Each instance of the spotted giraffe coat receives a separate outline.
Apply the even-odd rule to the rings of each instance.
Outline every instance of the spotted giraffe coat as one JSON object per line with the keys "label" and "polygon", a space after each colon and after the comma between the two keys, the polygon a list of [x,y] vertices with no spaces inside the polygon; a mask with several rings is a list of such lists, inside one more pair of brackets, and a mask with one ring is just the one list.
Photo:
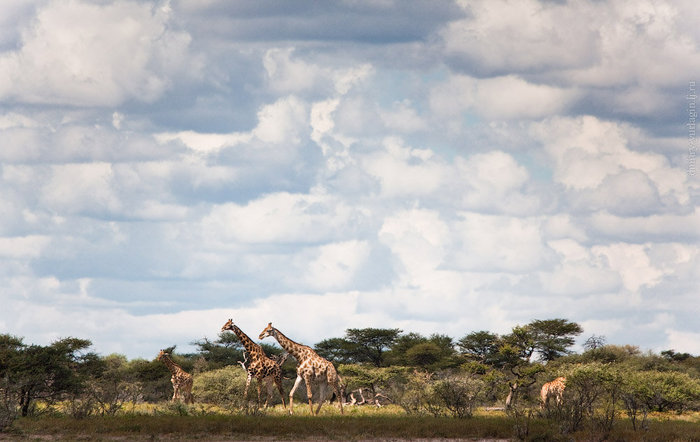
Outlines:
{"label": "spotted giraffe coat", "polygon": [[[260,402],[261,394],[261,386],[263,382],[267,382],[269,387],[269,381],[274,382],[282,399],[283,405],[286,407],[282,385],[282,373],[281,366],[284,360],[277,362],[267,356],[264,352],[261,346],[252,341],[244,332],[229,319],[222,328],[222,332],[228,330],[235,333],[243,345],[250,359],[248,364],[245,368],[248,375],[244,395],[247,399],[247,394],[250,382],[252,378],[256,378],[257,384],[258,402]],[[268,388],[265,405],[267,408],[269,399],[270,393]]]}

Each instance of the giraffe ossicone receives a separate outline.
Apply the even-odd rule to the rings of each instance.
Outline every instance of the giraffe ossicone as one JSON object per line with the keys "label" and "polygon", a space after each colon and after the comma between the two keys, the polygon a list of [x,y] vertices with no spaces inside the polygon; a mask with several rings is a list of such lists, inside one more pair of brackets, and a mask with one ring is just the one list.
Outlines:
{"label": "giraffe ossicone", "polygon": [[[303,379],[306,385],[308,402],[312,415],[318,414],[323,403],[331,393],[335,392],[342,415],[343,411],[343,399],[341,393],[342,381],[332,363],[319,355],[312,349],[305,345],[297,343],[287,337],[269,323],[259,336],[261,340],[269,336],[274,337],[283,348],[297,360],[297,377],[293,387],[289,394],[289,413],[293,414],[293,395]],[[312,385],[319,385],[319,403],[314,413],[312,397]],[[332,391],[328,390],[328,386],[332,387]]]}

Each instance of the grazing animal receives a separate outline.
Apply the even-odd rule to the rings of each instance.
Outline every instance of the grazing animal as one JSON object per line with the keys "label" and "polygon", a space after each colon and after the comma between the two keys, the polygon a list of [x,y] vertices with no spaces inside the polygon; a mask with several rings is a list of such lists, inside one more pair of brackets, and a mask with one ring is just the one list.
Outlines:
{"label": "grazing animal", "polygon": [[160,350],[159,354],[157,359],[163,362],[168,368],[172,374],[171,381],[174,391],[171,401],[181,400],[184,398],[184,403],[194,403],[194,401],[192,393],[193,379],[192,375],[183,370],[180,366],[173,361],[169,354],[164,351],[166,350]]}
{"label": "grazing animal", "polygon": [[[342,382],[333,364],[319,355],[312,349],[305,345],[297,343],[288,338],[270,324],[259,334],[259,340],[272,335],[281,346],[297,360],[297,377],[293,387],[289,394],[289,413],[293,414],[293,396],[301,381],[305,382],[307,390],[307,396],[311,414],[318,414],[323,403],[331,392],[327,389],[330,384],[338,399],[341,415],[343,410],[341,391]],[[312,384],[319,384],[319,403],[315,413],[313,409],[312,394]]]}
{"label": "grazing animal", "polygon": [[251,360],[247,367],[243,364],[247,372],[247,377],[244,396],[247,400],[248,389],[252,378],[255,377],[257,382],[258,405],[261,400],[261,386],[264,381],[267,386],[267,392],[265,406],[266,408],[269,402],[271,382],[275,383],[283,402],[283,406],[286,407],[282,385],[282,373],[281,366],[286,358],[284,357],[277,362],[266,356],[261,346],[252,341],[246,334],[229,319],[224,325],[221,330],[222,332],[228,330],[233,331],[237,336],[243,345]]}
{"label": "grazing animal", "polygon": [[562,401],[563,393],[565,389],[566,385],[566,377],[558,377],[552,381],[545,383],[542,387],[540,392],[540,396],[543,408],[547,406],[551,398],[554,398],[556,405],[561,405]]}

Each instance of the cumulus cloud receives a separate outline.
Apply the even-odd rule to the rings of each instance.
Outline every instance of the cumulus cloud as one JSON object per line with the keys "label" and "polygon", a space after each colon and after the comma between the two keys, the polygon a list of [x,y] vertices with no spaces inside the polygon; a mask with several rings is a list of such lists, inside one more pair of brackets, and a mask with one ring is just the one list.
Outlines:
{"label": "cumulus cloud", "polygon": [[541,118],[552,114],[566,111],[575,101],[579,94],[574,88],[565,88],[543,84],[535,84],[513,75],[482,79],[461,75],[454,75],[446,82],[437,86],[431,91],[430,102],[432,110],[441,115],[451,116],[463,112],[471,112],[483,117],[493,120],[524,118]]}
{"label": "cumulus cloud", "polygon": [[582,295],[594,293],[613,293],[619,290],[622,285],[620,274],[610,267],[600,256],[595,254],[590,250],[573,239],[551,240],[547,245],[559,254],[559,262],[551,272],[541,272],[540,277],[543,288],[548,292],[559,295]]}
{"label": "cumulus cloud", "polygon": [[173,85],[173,76],[182,74],[186,66],[189,73],[197,73],[198,62],[190,57],[187,49],[191,39],[188,33],[171,29],[172,10],[166,5],[161,6],[125,1],[103,4],[75,0],[67,2],[51,2],[40,6],[34,21],[23,29],[21,47],[0,53],[0,97],[5,101],[96,106],[116,106],[127,100],[154,101]]}
{"label": "cumulus cloud", "polygon": [[456,251],[455,263],[462,268],[474,271],[501,271],[518,273],[532,271],[546,264],[550,252],[543,241],[541,229],[541,221],[535,218],[520,218],[467,212],[461,214],[460,219],[455,226],[455,236],[460,242],[460,248]]}
{"label": "cumulus cloud", "polygon": [[[689,2],[596,3],[476,1],[436,2],[326,3],[300,7],[267,3],[90,1],[9,3],[0,33],[0,235],[0,293],[8,306],[0,311],[2,328],[39,344],[67,334],[91,338],[98,351],[153,357],[161,347],[176,344],[183,349],[200,336],[214,338],[225,318],[232,317],[254,335],[269,321],[302,342],[312,344],[352,327],[384,327],[459,337],[481,328],[501,333],[537,318],[564,317],[583,325],[587,334],[606,335],[610,342],[690,351],[694,337],[690,328],[700,258],[697,179],[688,175],[687,74],[697,67],[697,8]],[[173,332],[171,323],[187,323]]]}
{"label": "cumulus cloud", "polygon": [[558,118],[532,124],[531,129],[532,136],[541,142],[553,163],[553,176],[555,180],[574,192],[581,192],[581,196],[577,195],[577,204],[590,210],[605,209],[619,213],[633,215],[660,206],[659,201],[674,208],[689,202],[687,178],[682,170],[672,167],[665,155],[632,150],[628,145],[628,127],[615,122],[603,121],[589,115],[576,118]]}
{"label": "cumulus cloud", "polygon": [[476,210],[493,211],[511,214],[532,214],[539,208],[540,202],[537,195],[530,194],[523,188],[530,178],[530,176],[526,168],[521,165],[510,155],[501,151],[494,151],[476,154],[468,158],[457,157],[454,162],[458,178],[454,184],[459,188],[462,194],[462,202],[465,208]]}
{"label": "cumulus cloud", "polygon": [[452,22],[443,32],[447,54],[454,65],[473,72],[488,74],[502,72],[561,69],[583,66],[594,61],[598,44],[594,29],[590,28],[593,12],[581,6],[560,4],[551,2],[544,4],[535,0],[514,3],[485,1],[463,2],[467,15],[464,19]]}
{"label": "cumulus cloud", "polygon": [[509,73],[524,76],[537,82],[554,82],[565,88],[576,85],[580,97],[607,106],[607,111],[617,115],[657,117],[660,111],[671,112],[675,97],[666,90],[688,81],[685,73],[700,70],[700,62],[697,56],[700,37],[687,26],[699,15],[688,3],[643,1],[633,5],[610,2],[579,3],[575,4],[532,0],[514,3],[505,1],[471,1],[462,3],[466,16],[449,24],[441,33],[448,63],[454,70],[479,77],[494,77]]}
{"label": "cumulus cloud", "polygon": [[363,213],[330,196],[278,193],[262,197],[243,206],[234,203],[230,203],[214,206],[209,214],[202,221],[204,236],[213,244],[223,241],[232,241],[246,243],[312,243],[331,240],[339,237],[338,234],[353,229],[353,223],[362,222]]}
{"label": "cumulus cloud", "polygon": [[380,181],[383,194],[388,197],[395,197],[403,195],[410,195],[431,194],[442,185],[444,177],[444,165],[439,161],[430,161],[433,154],[429,149],[420,149],[404,146],[401,139],[392,137],[384,140],[384,150],[380,150],[373,154],[367,156],[363,161],[363,166],[366,171]]}

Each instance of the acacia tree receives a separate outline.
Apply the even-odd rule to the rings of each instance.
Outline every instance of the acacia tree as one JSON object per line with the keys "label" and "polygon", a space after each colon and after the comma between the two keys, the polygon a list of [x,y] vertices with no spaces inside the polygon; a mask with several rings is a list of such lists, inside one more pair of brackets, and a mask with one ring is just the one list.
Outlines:
{"label": "acacia tree", "polygon": [[478,331],[467,334],[457,342],[457,346],[460,350],[462,354],[478,362],[489,365],[493,365],[497,363],[498,357],[498,351],[500,344],[500,337],[496,334],[486,331]]}
{"label": "acacia tree", "polygon": [[401,331],[400,329],[363,328],[365,329],[346,329],[346,339],[353,344],[357,362],[369,362],[377,367],[382,366],[384,361],[384,354],[391,346],[395,342]]}
{"label": "acacia tree", "polygon": [[243,359],[243,346],[234,333],[220,332],[217,340],[212,341],[205,337],[201,340],[192,342],[198,349],[198,354],[206,360],[210,368],[221,368],[227,365],[237,364],[237,361]]}
{"label": "acacia tree", "polygon": [[364,328],[362,329],[347,329],[346,334],[344,338],[332,338],[324,340],[315,345],[315,349],[323,356],[340,363],[351,363],[355,362],[360,363],[367,362],[377,367],[384,365],[386,353],[397,339],[402,330],[399,329]]}
{"label": "acacia tree", "polygon": [[21,348],[11,368],[12,372],[10,375],[19,392],[19,404],[22,416],[27,416],[32,402],[37,399],[51,400],[60,398],[67,394],[79,394],[83,389],[86,381],[90,376],[100,372],[103,366],[99,357],[94,352],[83,352],[92,345],[91,341],[77,338],[67,338],[56,341],[48,346],[31,345]]}
{"label": "acacia tree", "polygon": [[463,354],[472,360],[499,370],[504,374],[508,385],[508,395],[506,399],[506,407],[510,406],[515,400],[519,391],[531,386],[536,382],[538,374],[544,370],[543,365],[533,363],[533,356],[538,355],[538,361],[546,362],[571,353],[568,349],[575,342],[574,337],[582,332],[582,328],[577,324],[564,319],[553,319],[549,320],[535,320],[525,326],[514,326],[510,333],[502,336],[486,331],[472,332],[458,341],[458,346]]}
{"label": "acacia tree", "polygon": [[575,336],[580,335],[583,331],[582,327],[578,324],[564,319],[551,319],[549,320],[534,320],[525,327],[528,332],[532,334],[533,348],[538,354],[541,361],[550,361],[572,353],[568,348],[572,346],[575,342]]}
{"label": "acacia tree", "polygon": [[353,343],[344,338],[329,338],[321,341],[314,346],[314,350],[321,356],[337,364],[349,364],[355,362],[355,356]]}
{"label": "acacia tree", "polygon": [[17,416],[19,390],[17,386],[17,367],[19,363],[20,352],[25,346],[20,338],[7,334],[0,334],[0,431],[11,424]]}

